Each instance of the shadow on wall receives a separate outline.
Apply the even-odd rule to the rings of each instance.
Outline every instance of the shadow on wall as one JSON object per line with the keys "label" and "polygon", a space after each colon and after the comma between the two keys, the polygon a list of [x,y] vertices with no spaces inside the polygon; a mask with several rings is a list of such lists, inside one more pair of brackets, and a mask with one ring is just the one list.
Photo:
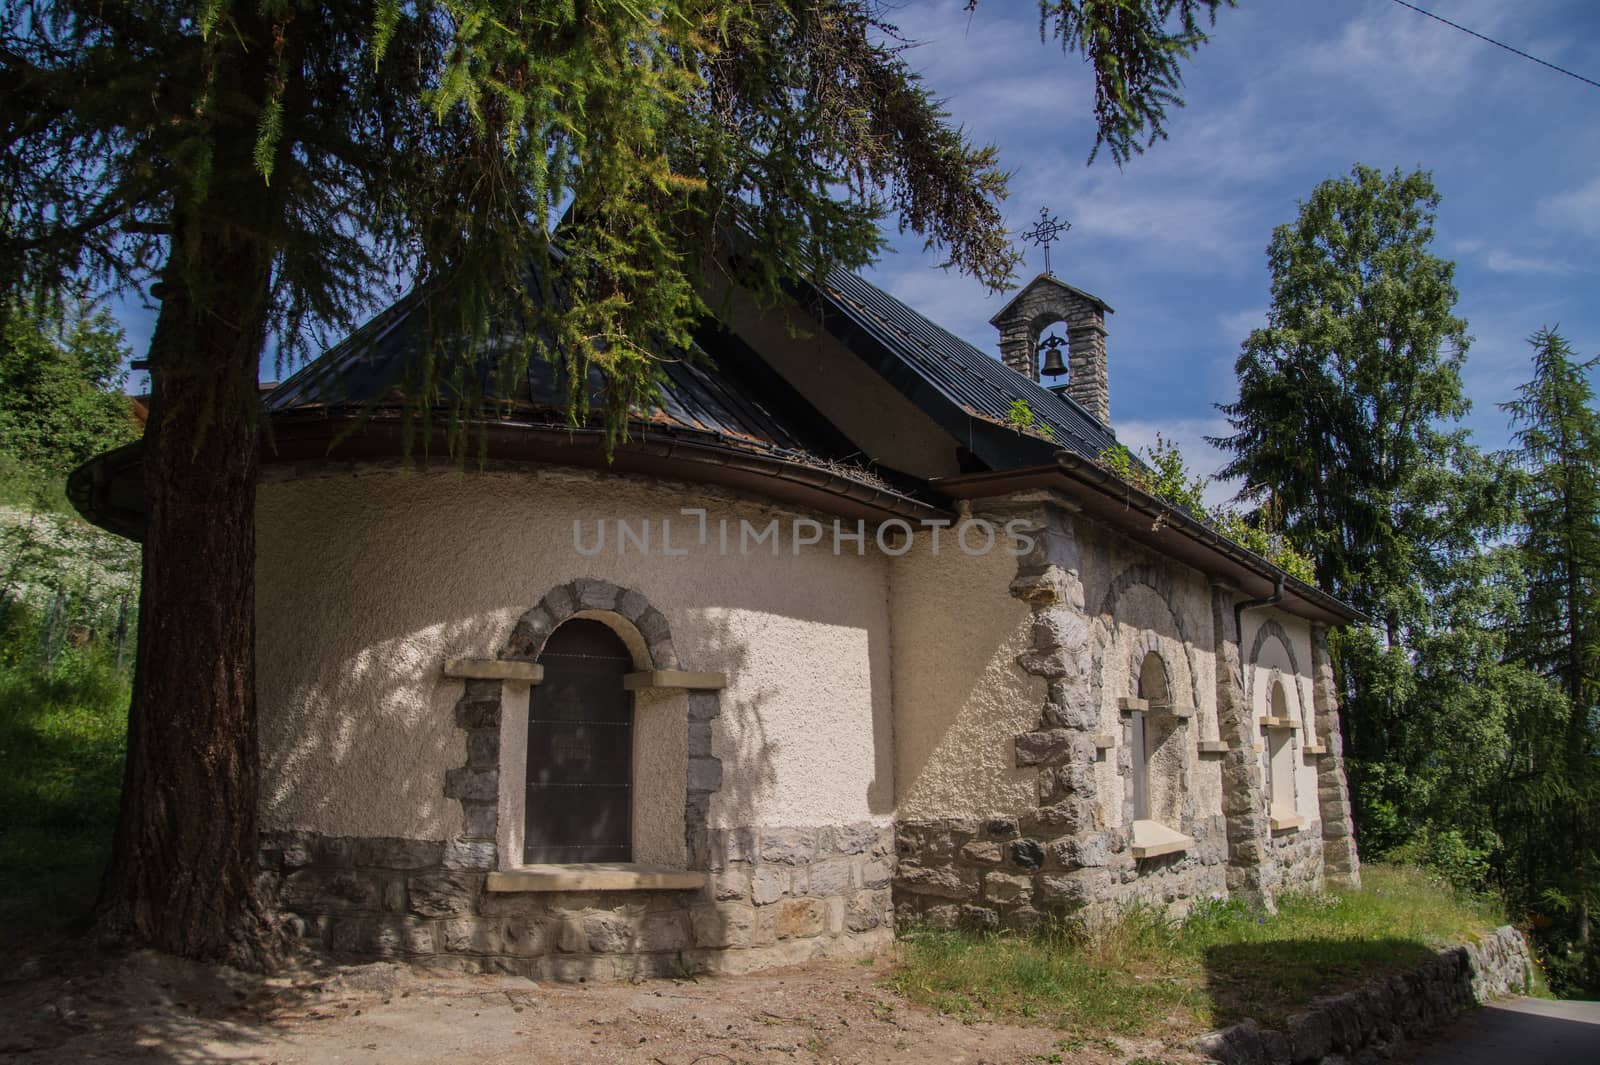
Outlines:
{"label": "shadow on wall", "polygon": [[1202,950],[1206,992],[1217,1028],[1252,1018],[1265,1027],[1283,1030],[1288,1015],[1303,1010],[1310,999],[1355,990],[1383,977],[1412,971],[1437,959],[1436,951],[1421,941],[1394,937],[1374,938],[1349,937],[1340,939],[1278,939],[1260,942],[1216,944]]}
{"label": "shadow on wall", "polygon": [[[878,559],[779,557],[664,557],[612,553],[582,558],[571,543],[573,522],[615,521],[619,514],[660,519],[701,498],[616,478],[576,479],[543,475],[373,470],[264,485],[259,505],[258,616],[263,748],[268,824],[340,825],[335,833],[443,838],[455,829],[460,812],[442,798],[434,766],[460,766],[465,742],[450,717],[456,692],[436,679],[444,655],[494,655],[519,617],[555,586],[586,575],[637,591],[669,617],[682,668],[725,671],[738,682],[723,695],[722,714],[749,772],[727,782],[733,810],[755,809],[763,787],[771,789],[775,744],[793,745],[817,714],[819,739],[853,749],[868,809],[882,816],[893,812],[892,734],[885,566]],[[350,791],[368,791],[381,813],[335,808]],[[707,497],[705,504],[769,520],[769,509]],[[843,660],[852,673],[843,678],[828,667]],[[784,791],[794,775],[784,760]]]}
{"label": "shadow on wall", "polygon": [[[712,821],[737,826],[748,825],[777,783],[778,745],[770,739],[765,707],[771,700],[770,691],[747,676],[749,654],[743,643],[733,637],[726,612],[718,611],[705,642],[707,659],[728,676],[731,686],[720,693],[718,721],[713,730],[713,754],[722,762],[722,782],[713,799]],[[731,739],[733,749],[724,749]],[[735,686],[735,677],[743,681]]]}

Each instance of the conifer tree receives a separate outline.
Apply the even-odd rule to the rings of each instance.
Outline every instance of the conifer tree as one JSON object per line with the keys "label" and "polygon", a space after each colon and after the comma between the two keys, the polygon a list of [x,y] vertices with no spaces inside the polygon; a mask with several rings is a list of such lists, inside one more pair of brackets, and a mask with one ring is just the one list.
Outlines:
{"label": "conifer tree", "polygon": [[[607,384],[599,417],[615,436],[653,391],[659,355],[683,344],[702,308],[697,283],[720,268],[726,235],[742,231],[740,282],[771,291],[795,271],[864,264],[881,244],[877,224],[888,213],[985,285],[1004,286],[1015,264],[998,209],[1006,184],[994,153],[951,126],[870,0],[369,0],[327,4],[306,0],[18,0],[0,9],[0,294],[86,283],[105,289],[145,284],[161,306],[148,357],[153,392],[144,458],[144,589],[124,799],[102,910],[104,931],[187,956],[262,966],[280,952],[270,916],[255,890],[257,775],[253,657],[254,488],[261,449],[257,371],[269,339],[292,357],[349,328],[385,283],[414,282],[429,334],[405,390],[411,407],[462,426],[477,382],[542,356],[567,369],[574,421],[590,416],[580,384],[595,365]],[[1180,64],[1205,40],[1198,21],[1232,0],[1041,0],[1041,29],[1094,64],[1099,139],[1120,163],[1163,134],[1167,107],[1178,102]],[[548,299],[553,218],[560,215],[561,300]],[[517,343],[489,343],[504,321],[522,322]]]}
{"label": "conifer tree", "polygon": [[[1243,479],[1242,501],[1271,504],[1283,535],[1315,560],[1318,582],[1374,619],[1338,633],[1333,641],[1341,687],[1341,722],[1361,843],[1370,856],[1444,832],[1459,868],[1481,869],[1496,841],[1470,805],[1499,759],[1508,691],[1519,678],[1492,672],[1502,641],[1483,623],[1494,601],[1484,582],[1505,563],[1486,544],[1511,518],[1510,484],[1497,462],[1479,453],[1456,423],[1469,408],[1460,377],[1469,337],[1455,310],[1454,265],[1430,250],[1438,195],[1426,171],[1385,173],[1358,164],[1348,177],[1322,182],[1301,206],[1295,222],[1277,227],[1268,249],[1272,299],[1267,326],[1249,334],[1238,357],[1239,399],[1221,407],[1235,432],[1213,442],[1234,455],[1220,475]],[[1438,757],[1441,736],[1460,742],[1449,761]]]}
{"label": "conifer tree", "polygon": [[1517,543],[1526,584],[1520,611],[1513,624],[1512,654],[1557,685],[1564,696],[1563,712],[1554,717],[1537,716],[1520,723],[1520,747],[1534,772],[1525,789],[1526,831],[1539,842],[1523,851],[1522,880],[1531,902],[1559,900],[1567,928],[1590,969],[1585,982],[1596,984],[1600,965],[1590,954],[1590,913],[1600,897],[1600,839],[1594,827],[1600,814],[1600,415],[1589,379],[1600,357],[1580,361],[1569,343],[1558,333],[1546,327],[1531,337],[1534,376],[1504,408],[1512,415],[1516,459],[1524,471],[1521,528]]}

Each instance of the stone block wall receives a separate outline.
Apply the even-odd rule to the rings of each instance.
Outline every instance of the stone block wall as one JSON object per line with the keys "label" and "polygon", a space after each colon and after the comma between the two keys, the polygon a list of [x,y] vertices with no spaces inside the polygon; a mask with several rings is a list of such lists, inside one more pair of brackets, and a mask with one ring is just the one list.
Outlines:
{"label": "stone block wall", "polygon": [[1316,821],[1310,821],[1297,830],[1272,833],[1268,845],[1268,851],[1277,870],[1277,884],[1279,892],[1315,893],[1324,889],[1322,825]]}
{"label": "stone block wall", "polygon": [[1200,821],[1194,827],[1195,844],[1186,851],[1142,860],[1133,859],[1126,830],[1115,828],[1088,836],[1080,835],[1046,808],[1016,820],[1003,818],[984,820],[936,819],[902,822],[897,831],[898,869],[894,884],[895,917],[902,923],[985,930],[1033,928],[1045,917],[1096,919],[1109,916],[1135,902],[1168,907],[1180,915],[1196,898],[1225,896],[1226,835],[1221,816]]}
{"label": "stone block wall", "polygon": [[870,953],[892,939],[891,885],[894,830],[867,824],[845,826],[710,830],[708,885],[699,891],[489,892],[482,855],[458,842],[335,837],[293,832],[264,834],[261,851],[264,886],[301,935],[314,947],[343,960],[397,958],[470,971],[511,972],[542,980],[619,979],[707,972],[736,973],[818,957]]}
{"label": "stone block wall", "polygon": [[991,322],[999,330],[1002,361],[1014,371],[1037,382],[1040,378],[1037,353],[1039,336],[1044,329],[1057,322],[1066,324],[1068,339],[1068,369],[1067,394],[1105,424],[1110,422],[1108,369],[1106,363],[1105,304],[1048,275],[1042,275],[1026,286]]}

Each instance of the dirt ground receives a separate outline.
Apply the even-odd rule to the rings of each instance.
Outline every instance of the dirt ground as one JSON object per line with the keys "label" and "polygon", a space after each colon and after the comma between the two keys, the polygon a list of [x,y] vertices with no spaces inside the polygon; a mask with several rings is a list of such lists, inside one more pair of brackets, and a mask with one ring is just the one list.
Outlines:
{"label": "dirt ground", "polygon": [[402,1065],[437,1062],[656,1065],[740,1065],[766,1062],[875,1065],[1084,1062],[1096,1065],[1196,1061],[1187,1049],[1076,1036],[1047,1028],[963,1022],[910,1004],[884,987],[891,960],[882,957],[872,964],[816,963],[752,976],[602,985],[537,984],[523,978],[439,973],[391,964],[313,969],[265,979],[142,953],[115,960],[15,964],[0,985],[0,1060],[9,1063],[170,1063],[231,1062]]}

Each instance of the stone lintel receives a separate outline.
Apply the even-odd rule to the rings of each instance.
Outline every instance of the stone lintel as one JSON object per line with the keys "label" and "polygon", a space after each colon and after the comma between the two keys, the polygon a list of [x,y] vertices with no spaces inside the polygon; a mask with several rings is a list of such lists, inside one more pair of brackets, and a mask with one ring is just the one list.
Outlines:
{"label": "stone lintel", "polygon": [[1132,827],[1131,851],[1134,858],[1139,860],[1186,851],[1194,845],[1194,839],[1153,820],[1134,820]]}
{"label": "stone lintel", "polygon": [[1229,745],[1226,741],[1220,740],[1203,740],[1198,743],[1199,754],[1221,754],[1226,753],[1229,749]]}
{"label": "stone lintel", "polygon": [[727,675],[720,672],[700,672],[670,669],[631,672],[624,676],[624,689],[631,691],[654,689],[721,690],[727,687]]}
{"label": "stone lintel", "polygon": [[447,678],[464,680],[495,679],[536,685],[542,682],[545,667],[536,663],[516,659],[452,658],[445,661],[442,672]]}
{"label": "stone lintel", "polygon": [[490,893],[589,891],[690,890],[702,889],[707,882],[707,873],[631,863],[584,863],[565,865],[531,865],[488,873],[487,889]]}
{"label": "stone lintel", "polygon": [[1122,697],[1118,699],[1119,710],[1124,713],[1141,712],[1147,712],[1151,709],[1149,702],[1141,698]]}
{"label": "stone lintel", "polygon": [[1110,734],[1098,734],[1093,737],[1093,741],[1096,748],[1103,751],[1112,748],[1117,744],[1114,736]]}
{"label": "stone lintel", "polygon": [[1268,716],[1262,716],[1258,719],[1261,727],[1269,729],[1278,729],[1297,730],[1301,728],[1300,722],[1292,718]]}

